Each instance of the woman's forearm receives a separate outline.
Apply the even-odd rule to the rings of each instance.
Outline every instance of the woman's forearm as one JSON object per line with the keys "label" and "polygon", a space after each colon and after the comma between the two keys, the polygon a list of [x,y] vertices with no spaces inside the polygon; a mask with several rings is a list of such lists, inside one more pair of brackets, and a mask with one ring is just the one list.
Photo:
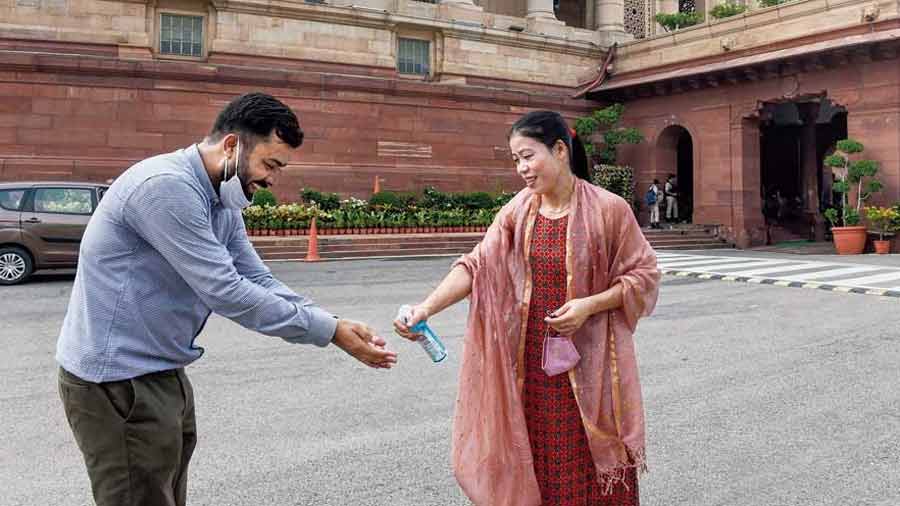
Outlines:
{"label": "woman's forearm", "polygon": [[439,285],[425,300],[422,304],[430,316],[434,315],[453,305],[469,295],[472,288],[472,278],[467,269],[459,265],[452,269]]}
{"label": "woman's forearm", "polygon": [[618,283],[605,291],[587,298],[591,305],[592,314],[597,314],[601,312],[617,309],[623,305],[623,288],[621,283]]}

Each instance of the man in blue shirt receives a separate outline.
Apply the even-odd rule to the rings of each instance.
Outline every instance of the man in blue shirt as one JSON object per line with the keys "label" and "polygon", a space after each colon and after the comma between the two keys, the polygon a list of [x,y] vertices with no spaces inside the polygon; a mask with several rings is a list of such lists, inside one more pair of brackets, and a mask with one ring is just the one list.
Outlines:
{"label": "man in blue shirt", "polygon": [[332,343],[371,368],[389,368],[396,363],[396,353],[385,349],[385,342],[364,324],[338,319],[275,279],[252,247],[240,216],[256,189],[269,187],[304,139],[296,116],[287,106],[269,95],[253,93],[238,97],[221,111],[209,135],[199,144],[141,161],[124,172],[109,188],[88,225],[81,244],[79,264],[68,309],[58,341],[59,387],[67,418],[84,457],[97,505],[185,505],[187,468],[196,440],[193,393],[183,368],[200,357],[204,350],[193,342],[213,311],[247,328],[291,342],[325,346]]}

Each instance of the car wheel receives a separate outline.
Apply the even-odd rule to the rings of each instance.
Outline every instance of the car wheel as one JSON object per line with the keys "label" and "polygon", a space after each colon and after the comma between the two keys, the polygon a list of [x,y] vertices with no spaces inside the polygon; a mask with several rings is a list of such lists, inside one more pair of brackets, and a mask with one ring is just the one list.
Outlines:
{"label": "car wheel", "polygon": [[23,282],[33,273],[33,264],[30,255],[22,249],[15,247],[4,247],[0,249],[0,285],[11,285]]}

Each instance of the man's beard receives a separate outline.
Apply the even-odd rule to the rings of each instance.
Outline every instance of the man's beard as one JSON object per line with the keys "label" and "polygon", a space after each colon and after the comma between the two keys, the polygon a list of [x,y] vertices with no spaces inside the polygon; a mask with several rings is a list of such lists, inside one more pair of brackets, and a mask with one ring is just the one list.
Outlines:
{"label": "man's beard", "polygon": [[248,179],[249,165],[249,154],[242,153],[240,164],[241,170],[237,173],[243,190],[247,198],[252,201],[253,195],[253,191],[250,184],[255,183],[260,188],[268,188],[268,184],[263,180],[251,181]]}

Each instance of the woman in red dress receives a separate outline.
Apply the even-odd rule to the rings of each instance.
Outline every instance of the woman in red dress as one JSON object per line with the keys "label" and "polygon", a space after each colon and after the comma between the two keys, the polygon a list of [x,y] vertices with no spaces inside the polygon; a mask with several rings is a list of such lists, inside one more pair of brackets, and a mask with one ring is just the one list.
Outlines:
{"label": "woman in red dress", "polygon": [[[499,212],[483,241],[469,254],[460,259],[439,287],[414,309],[407,320],[394,322],[397,333],[414,340],[410,327],[470,295],[471,301],[460,374],[460,383],[453,438],[453,463],[458,482],[477,506],[638,506],[637,470],[644,466],[644,434],[643,411],[632,337],[638,319],[649,314],[655,305],[659,278],[655,255],[641,232],[628,205],[622,199],[590,184],[584,147],[557,112],[539,111],[525,115],[511,128],[509,144],[517,170],[527,186]],[[575,364],[560,359],[546,344],[561,342],[578,352]]]}

